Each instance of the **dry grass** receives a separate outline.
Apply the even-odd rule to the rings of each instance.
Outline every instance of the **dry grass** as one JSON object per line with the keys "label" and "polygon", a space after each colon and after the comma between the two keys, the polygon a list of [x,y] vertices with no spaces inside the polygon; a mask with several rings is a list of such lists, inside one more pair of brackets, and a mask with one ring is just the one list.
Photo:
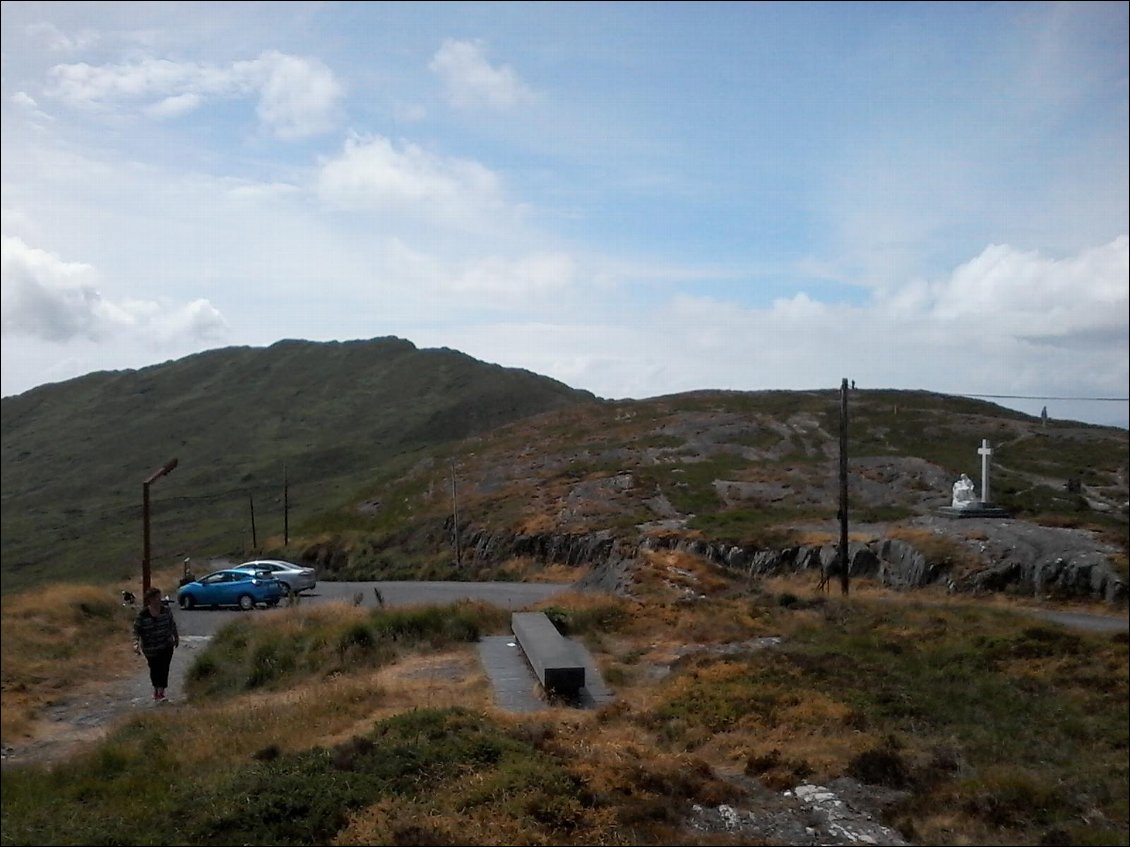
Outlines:
{"label": "dry grass", "polygon": [[97,686],[123,677],[134,669],[130,629],[136,610],[122,605],[120,597],[103,588],[55,584],[34,591],[5,597],[2,606],[3,639],[0,647],[2,714],[0,718],[0,732],[4,743],[32,737],[44,729],[37,719],[44,706],[58,697],[62,691]]}
{"label": "dry grass", "polygon": [[[587,592],[567,592],[542,605],[577,628],[617,692],[615,702],[592,712],[554,706],[531,716],[498,711],[472,643],[436,648],[425,642],[399,646],[393,663],[370,668],[348,663],[329,675],[302,677],[284,687],[203,699],[188,707],[134,717],[135,732],[160,739],[180,770],[216,784],[215,774],[240,772],[270,752],[284,769],[309,751],[348,749],[394,717],[425,711],[468,710],[475,726],[527,748],[490,767],[459,766],[446,784],[404,796],[381,795],[349,810],[346,822],[330,843],[595,844],[687,843],[680,825],[686,804],[742,803],[741,774],[779,791],[848,774],[855,762],[900,738],[893,754],[909,771],[939,779],[946,789],[904,812],[899,824],[917,843],[1029,843],[1035,829],[1021,817],[995,831],[985,823],[985,808],[1021,816],[1029,795],[1038,798],[1046,781],[1079,778],[1072,770],[1036,773],[1029,761],[998,771],[973,763],[982,726],[962,724],[960,704],[926,703],[908,680],[939,685],[933,663],[950,655],[930,652],[943,643],[975,662],[991,655],[994,665],[976,666],[989,685],[1005,686],[1014,678],[1020,691],[1072,690],[1108,700],[1125,688],[1124,648],[1032,627],[1022,633],[1008,618],[991,617],[967,598],[892,591],[870,580],[853,580],[849,599],[818,589],[815,575],[778,577],[748,585],[693,557],[665,552],[650,556],[637,575],[638,598],[628,599]],[[311,631],[340,632],[366,623],[367,610],[341,604],[295,608],[271,621],[273,639],[299,639]],[[963,782],[932,771],[936,748],[965,746]],[[41,609],[4,604],[6,636],[10,620],[45,622]],[[925,722],[911,733],[882,691],[886,690]],[[768,635],[781,637],[780,646],[758,646],[757,638]]]}

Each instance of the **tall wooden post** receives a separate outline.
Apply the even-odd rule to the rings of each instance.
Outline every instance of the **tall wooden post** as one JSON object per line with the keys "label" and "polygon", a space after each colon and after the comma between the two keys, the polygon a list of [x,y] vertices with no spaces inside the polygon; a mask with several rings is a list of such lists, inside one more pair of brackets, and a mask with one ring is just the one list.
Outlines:
{"label": "tall wooden post", "polygon": [[456,486],[455,465],[453,460],[450,467],[451,471],[451,480],[453,519],[453,525],[454,541],[457,569],[461,566],[460,534],[458,516]]}
{"label": "tall wooden post", "polygon": [[142,598],[151,586],[151,547],[150,524],[150,497],[149,490],[151,479],[142,482],[143,492],[143,550],[142,573]]}
{"label": "tall wooden post", "polygon": [[257,540],[253,494],[249,493],[250,517],[252,540],[252,551],[257,554],[258,549]]}
{"label": "tall wooden post", "polygon": [[286,466],[284,463],[284,546],[288,545],[289,541],[289,511],[288,488],[288,479]]}
{"label": "tall wooden post", "polygon": [[143,597],[151,586],[150,505],[149,489],[152,483],[161,477],[170,473],[178,465],[178,460],[173,458],[143,481],[143,549],[142,572],[142,589]]}
{"label": "tall wooden post", "polygon": [[845,377],[842,382],[841,389],[839,475],[840,489],[839,505],[840,531],[839,557],[841,572],[841,584],[842,594],[848,595],[849,591],[848,523],[848,471],[847,448],[848,414],[848,381]]}

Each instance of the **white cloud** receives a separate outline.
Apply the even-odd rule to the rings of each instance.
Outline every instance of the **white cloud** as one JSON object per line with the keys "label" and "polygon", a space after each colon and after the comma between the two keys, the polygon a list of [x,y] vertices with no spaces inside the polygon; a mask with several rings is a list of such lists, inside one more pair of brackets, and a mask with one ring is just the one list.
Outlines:
{"label": "white cloud", "polygon": [[1092,332],[1107,334],[1112,330],[1127,334],[1130,305],[1130,240],[1124,235],[1111,242],[1061,260],[1048,259],[1035,251],[1021,251],[1006,245],[992,245],[973,259],[957,268],[950,276],[933,284],[916,283],[892,296],[893,311],[900,314],[917,311],[922,318],[934,318],[948,325],[966,323],[978,331],[1017,338],[1064,337]]}
{"label": "white cloud", "polygon": [[149,301],[129,300],[115,302],[102,296],[98,288],[99,275],[91,265],[65,261],[49,252],[29,246],[20,238],[4,236],[0,250],[2,269],[0,280],[1,328],[4,337],[25,336],[50,342],[64,343],[74,339],[101,341],[125,334],[160,340],[177,337],[212,341],[220,336],[225,325],[222,315],[206,301],[201,300],[179,307]]}
{"label": "white cloud", "polygon": [[252,63],[236,63],[235,70],[245,72],[256,81],[260,97],[257,109],[258,116],[278,137],[286,139],[300,138],[327,132],[335,127],[337,105],[343,94],[342,88],[329,68],[320,61],[296,57],[272,51],[263,54]]}
{"label": "white cloud", "polygon": [[503,110],[534,101],[537,96],[508,65],[493,66],[486,60],[482,42],[446,39],[429,63],[429,69],[441,79],[445,86],[449,100],[455,106],[461,108],[484,107]]}
{"label": "white cloud", "polygon": [[83,30],[73,35],[66,34],[52,23],[44,21],[39,21],[27,25],[24,31],[29,42],[39,44],[53,52],[70,53],[86,48],[97,42],[99,38],[98,34],[89,30]]}
{"label": "white cloud", "polygon": [[479,258],[473,261],[456,276],[451,286],[454,291],[464,294],[479,295],[508,302],[523,299],[532,299],[554,294],[569,289],[575,281],[576,268],[574,260],[566,254],[557,253],[553,254],[539,254],[513,259],[495,256]]}
{"label": "white cloud", "polygon": [[24,108],[35,109],[39,106],[34,99],[23,91],[19,91],[11,96],[10,100],[13,104]]}
{"label": "white cloud", "polygon": [[[540,320],[517,315],[514,320],[462,328],[420,329],[411,336],[419,344],[445,344],[490,362],[533,370],[607,397],[643,397],[706,388],[743,390],[837,388],[842,378],[857,380],[860,388],[912,388],[955,393],[1056,395],[1066,397],[1125,396],[1128,377],[1127,284],[1127,238],[1056,261],[1004,246],[991,247],[933,286],[921,284],[894,309],[886,293],[861,306],[826,305],[803,294],[777,300],[768,308],[750,309],[719,298],[682,295],[619,312],[606,308],[589,320],[574,312]],[[1053,417],[1124,421],[1124,407],[1104,407],[1034,400],[1033,415],[1046,403]],[[1058,333],[1052,338],[1035,338],[1038,332]],[[1070,332],[1070,350],[1061,342]]]}
{"label": "white cloud", "polygon": [[145,113],[156,119],[175,118],[192,111],[199,107],[202,102],[201,96],[195,93],[186,93],[168,97],[146,108]]}
{"label": "white cloud", "polygon": [[105,314],[95,284],[97,275],[90,265],[65,262],[44,251],[28,247],[21,239],[4,236],[0,249],[0,302],[2,309],[0,325],[5,336],[20,333],[57,341],[80,335],[94,337]]}
{"label": "white cloud", "polygon": [[128,64],[98,66],[82,63],[56,65],[48,71],[51,82],[47,92],[72,106],[89,107],[108,105],[116,102],[149,97],[159,97],[187,90],[207,94],[229,94],[237,90],[236,81],[231,75],[193,63],[181,63],[159,59],[148,58]]}
{"label": "white cloud", "polygon": [[115,65],[61,64],[50,69],[51,84],[47,92],[74,107],[96,109],[121,108],[143,100],[141,110],[156,118],[173,116],[196,108],[209,98],[229,99],[258,96],[256,115],[278,138],[295,139],[326,132],[336,126],[338,105],[344,91],[330,69],[320,61],[268,51],[253,60],[236,62],[227,67],[198,63],[151,58]]}
{"label": "white cloud", "polygon": [[176,308],[161,310],[151,316],[150,324],[151,332],[155,340],[166,343],[188,338],[204,341],[218,341],[226,335],[227,324],[220,312],[206,299],[197,299]]}
{"label": "white cloud", "polygon": [[469,225],[482,223],[484,217],[504,212],[505,204],[500,178],[494,173],[475,161],[436,155],[410,143],[395,144],[385,137],[355,137],[347,139],[340,157],[323,161],[318,178],[318,192],[328,205],[351,210],[408,211],[434,221]]}

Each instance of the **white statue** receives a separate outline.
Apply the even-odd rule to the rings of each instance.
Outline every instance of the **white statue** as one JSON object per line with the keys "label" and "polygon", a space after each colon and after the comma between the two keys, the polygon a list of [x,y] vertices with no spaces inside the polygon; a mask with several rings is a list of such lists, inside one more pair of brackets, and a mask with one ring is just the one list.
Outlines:
{"label": "white statue", "polygon": [[970,508],[976,505],[975,487],[973,482],[967,475],[963,473],[960,479],[953,484],[953,492],[952,507],[956,509],[965,509]]}

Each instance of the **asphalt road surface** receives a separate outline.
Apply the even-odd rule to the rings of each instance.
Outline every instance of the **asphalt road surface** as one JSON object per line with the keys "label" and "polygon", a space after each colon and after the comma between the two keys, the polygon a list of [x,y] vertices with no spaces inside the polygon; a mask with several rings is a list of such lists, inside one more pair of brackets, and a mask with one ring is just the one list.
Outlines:
{"label": "asphalt road surface", "polygon": [[[315,588],[301,593],[299,603],[304,606],[330,602],[352,603],[359,598],[361,607],[375,607],[379,605],[378,592],[385,606],[446,605],[462,599],[481,600],[511,611],[516,611],[568,589],[571,584],[563,583],[386,581],[369,582],[319,582]],[[228,609],[195,608],[191,611],[174,607],[179,633],[183,636],[211,636],[227,622],[240,615],[269,615],[278,611],[260,607],[251,612]]]}
{"label": "asphalt road surface", "polygon": [[[431,605],[446,605],[462,599],[482,600],[512,611],[517,611],[570,588],[570,583],[559,583],[385,581],[363,582],[319,582],[315,588],[301,593],[299,603],[311,605],[329,602],[344,602],[352,604],[358,597],[364,607],[377,607],[377,591],[386,606]],[[198,607],[190,611],[175,607],[178,629],[183,636],[211,636],[225,623],[239,615],[250,614],[256,615],[271,614],[273,610],[258,608],[251,613],[232,609],[211,609]],[[1024,612],[1068,627],[1100,632],[1127,631],[1130,627],[1125,615],[1106,616],[1060,611],[1032,609]]]}

